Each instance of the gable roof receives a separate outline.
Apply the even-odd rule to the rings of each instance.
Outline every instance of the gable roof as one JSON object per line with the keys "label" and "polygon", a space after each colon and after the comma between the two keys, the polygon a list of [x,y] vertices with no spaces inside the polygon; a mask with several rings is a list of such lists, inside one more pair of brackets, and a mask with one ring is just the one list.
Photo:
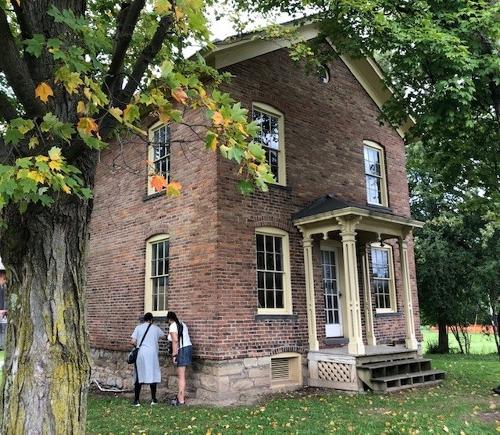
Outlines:
{"label": "gable roof", "polygon": [[[215,48],[205,56],[206,62],[210,65],[218,69],[226,67],[240,62],[284,48],[291,47],[291,41],[284,39],[260,39],[257,31],[239,36],[226,38],[224,41],[215,41]],[[347,54],[339,54],[340,58],[374,102],[380,110],[393,93],[384,83],[382,72],[374,60],[369,58],[356,58]],[[298,31],[300,40],[307,41],[315,38],[321,33],[317,23],[309,23],[301,26]],[[409,119],[405,124],[396,129],[402,138],[408,130],[414,123]],[[328,41],[334,50],[334,46]]]}

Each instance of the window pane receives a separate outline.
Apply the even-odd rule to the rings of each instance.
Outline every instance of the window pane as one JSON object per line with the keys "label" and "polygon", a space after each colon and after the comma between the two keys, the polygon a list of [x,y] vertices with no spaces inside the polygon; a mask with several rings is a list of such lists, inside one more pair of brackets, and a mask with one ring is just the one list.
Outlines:
{"label": "window pane", "polygon": [[259,308],[265,308],[265,291],[263,290],[259,290],[258,293],[258,300]]}
{"label": "window pane", "polygon": [[270,253],[274,252],[274,237],[272,236],[265,236],[265,246],[266,252]]}
{"label": "window pane", "polygon": [[280,273],[276,273],[275,276],[275,288],[278,289],[282,290],[283,288],[283,275]]}
{"label": "window pane", "polygon": [[257,244],[257,251],[264,251],[264,236],[259,234],[256,236]]}
{"label": "window pane", "polygon": [[276,291],[276,304],[275,308],[284,308],[283,297],[283,291]]}
{"label": "window pane", "polygon": [[265,285],[266,289],[274,289],[274,284],[273,273],[269,272],[265,273]]}
{"label": "window pane", "polygon": [[266,290],[266,308],[275,308],[274,293],[273,291]]}
{"label": "window pane", "polygon": [[264,253],[258,252],[257,255],[257,268],[263,270],[265,269]]}
{"label": "window pane", "polygon": [[263,289],[264,287],[264,272],[258,272],[258,285],[257,283],[258,289]]}
{"label": "window pane", "polygon": [[274,254],[270,253],[267,253],[266,256],[266,269],[269,270],[275,270],[274,259]]}

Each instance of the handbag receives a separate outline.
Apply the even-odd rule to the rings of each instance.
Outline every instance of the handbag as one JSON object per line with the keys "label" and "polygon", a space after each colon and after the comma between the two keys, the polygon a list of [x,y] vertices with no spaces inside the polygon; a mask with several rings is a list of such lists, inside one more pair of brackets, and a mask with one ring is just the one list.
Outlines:
{"label": "handbag", "polygon": [[151,327],[151,323],[150,323],[143,337],[142,338],[140,343],[138,347],[136,347],[130,352],[129,353],[127,357],[127,363],[130,364],[134,364],[136,363],[139,350],[139,349],[143,342],[148,332],[150,327]]}

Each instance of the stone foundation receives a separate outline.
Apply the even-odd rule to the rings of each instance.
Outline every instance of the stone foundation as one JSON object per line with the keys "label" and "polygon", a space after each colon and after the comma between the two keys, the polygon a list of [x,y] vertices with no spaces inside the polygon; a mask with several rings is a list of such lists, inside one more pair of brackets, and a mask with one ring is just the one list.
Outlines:
{"label": "stone foundation", "polygon": [[[187,395],[188,399],[210,404],[225,405],[254,402],[261,396],[275,392],[286,391],[299,388],[308,382],[292,385],[283,385],[275,386],[271,384],[271,357],[260,357],[220,361],[195,360],[192,367],[187,369]],[[96,379],[103,388],[115,388],[132,391],[134,382],[133,375],[133,366],[126,363],[127,352],[110,351],[99,349],[92,349],[92,379]],[[158,387],[160,395],[175,395],[177,388],[177,380],[174,367],[170,359],[160,358],[160,364],[162,375],[162,382]],[[307,381],[307,359],[302,358],[302,372],[304,381]],[[146,390],[142,394],[149,394]]]}

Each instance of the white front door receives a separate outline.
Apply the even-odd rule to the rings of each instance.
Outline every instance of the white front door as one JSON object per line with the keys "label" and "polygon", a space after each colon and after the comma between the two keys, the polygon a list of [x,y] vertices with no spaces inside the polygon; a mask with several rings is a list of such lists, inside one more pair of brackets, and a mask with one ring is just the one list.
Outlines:
{"label": "white front door", "polygon": [[326,337],[343,337],[341,312],[340,293],[340,282],[338,278],[338,250],[334,248],[321,248],[322,277],[322,286],[324,291],[325,307],[325,321]]}

